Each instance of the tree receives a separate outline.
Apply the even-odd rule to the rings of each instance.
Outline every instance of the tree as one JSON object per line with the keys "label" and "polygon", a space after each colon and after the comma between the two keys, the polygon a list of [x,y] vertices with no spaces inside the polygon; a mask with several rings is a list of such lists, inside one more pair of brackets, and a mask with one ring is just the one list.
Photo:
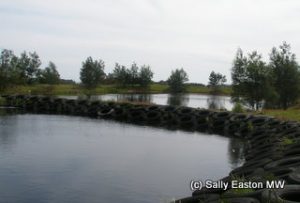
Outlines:
{"label": "tree", "polygon": [[40,71],[39,78],[39,82],[43,84],[58,84],[60,81],[60,76],[56,68],[56,65],[52,62],[50,60],[48,67],[47,67],[43,70]]}
{"label": "tree", "polygon": [[291,53],[291,46],[285,42],[278,48],[273,47],[270,56],[270,62],[269,66],[271,67],[275,90],[278,96],[277,106],[285,109],[294,104],[298,99],[300,95],[300,77],[299,66],[297,62],[296,63],[296,58],[295,54]]}
{"label": "tree", "polygon": [[5,49],[3,50],[2,50],[0,58],[0,90],[2,90],[6,88],[9,84],[11,79],[11,63],[13,59],[14,55],[12,51],[10,50]]}
{"label": "tree", "polygon": [[112,73],[114,79],[115,79],[118,84],[124,87],[125,86],[128,84],[129,84],[129,74],[125,66],[121,66],[121,65],[117,63],[116,62],[115,67],[113,71],[113,75]]}
{"label": "tree", "polygon": [[128,70],[129,80],[129,84],[133,85],[138,83],[139,79],[139,72],[138,74],[139,68],[136,63],[134,63],[131,65],[131,69]]}
{"label": "tree", "polygon": [[226,81],[226,76],[219,73],[215,73],[213,70],[210,74],[209,79],[209,86],[213,87],[212,88],[212,93],[218,93],[219,91],[219,87],[223,85],[224,85],[224,84],[227,80]]}
{"label": "tree", "polygon": [[23,51],[18,59],[17,64],[18,69],[20,72],[20,82],[24,84],[26,84],[28,82],[29,78],[28,73],[27,75],[27,70],[31,68],[29,68],[30,64],[30,58],[24,50],[24,53]]}
{"label": "tree", "polygon": [[184,83],[188,81],[188,76],[186,72],[185,72],[182,67],[181,69],[177,69],[174,71],[172,71],[170,76],[167,81],[170,88],[170,91],[174,93],[184,92],[185,90],[185,88]]}
{"label": "tree", "polygon": [[136,63],[132,64],[130,69],[126,68],[126,67],[117,63],[116,63],[115,67],[113,71],[112,76],[116,82],[124,87],[128,85],[135,86],[133,85],[138,85],[144,88],[146,88],[151,82],[153,77],[153,73],[151,70],[150,66],[143,65],[140,69]]}
{"label": "tree", "polygon": [[82,67],[80,73],[80,79],[83,85],[88,88],[93,88],[97,86],[103,79],[105,75],[104,70],[105,65],[103,61],[101,60],[97,61],[96,59],[95,61],[91,58],[93,57],[89,57],[82,63]]}
{"label": "tree", "polygon": [[242,50],[238,49],[236,56],[234,60],[232,71],[233,93],[233,97],[236,98],[236,101],[242,101],[248,105],[253,109],[257,110],[262,107],[265,100],[269,98],[269,96],[273,91],[270,82],[269,78],[270,72],[269,68],[262,60],[262,56],[255,51],[249,54],[248,53],[248,57],[244,56]]}
{"label": "tree", "polygon": [[29,55],[24,51],[25,52],[21,53],[20,57],[19,57],[17,66],[20,72],[20,76],[22,79],[22,81],[28,84],[32,84],[36,81],[38,74],[40,70],[39,68],[41,64],[41,62],[37,53],[36,52],[30,53],[29,54]]}
{"label": "tree", "polygon": [[152,81],[153,76],[153,72],[151,70],[150,66],[143,65],[140,70],[138,76],[139,80],[139,84],[140,86],[145,88],[149,86]]}

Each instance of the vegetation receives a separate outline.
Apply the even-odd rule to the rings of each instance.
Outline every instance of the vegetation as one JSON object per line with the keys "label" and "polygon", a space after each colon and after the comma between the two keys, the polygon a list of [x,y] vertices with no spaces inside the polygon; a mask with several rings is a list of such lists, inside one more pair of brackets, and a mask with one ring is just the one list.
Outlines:
{"label": "vegetation", "polygon": [[[96,94],[119,93],[169,93],[169,89],[168,85],[164,84],[153,83],[149,85],[148,89],[145,89],[139,86],[134,86],[122,87],[111,84],[100,85],[92,89],[90,93]],[[2,94],[43,94],[47,93],[46,89],[50,86],[46,84],[35,84],[33,85],[20,85],[12,86],[0,92]],[[58,84],[56,85],[51,85],[52,89],[52,92],[48,92],[49,94],[56,95],[79,95],[84,94],[86,88],[78,84]],[[200,86],[187,84],[186,93],[210,94],[210,89],[205,86]],[[220,94],[225,95],[231,95],[231,87],[222,87],[220,93]]]}
{"label": "vegetation", "polygon": [[[233,194],[239,196],[237,195],[241,195],[249,193],[256,191],[255,190],[251,188],[232,188],[228,190],[223,194],[224,197],[229,194]],[[230,178],[232,180],[234,180],[238,182],[245,182],[248,180],[243,176],[231,175]]]}
{"label": "vegetation", "polygon": [[235,101],[241,101],[245,104],[249,106],[253,109],[257,110],[261,108],[263,104],[263,100],[268,98],[270,93],[273,91],[269,82],[270,72],[268,67],[262,60],[262,56],[255,51],[249,54],[248,53],[248,57],[244,56],[244,55],[241,49],[238,49],[232,70],[232,78],[233,96]]}
{"label": "vegetation", "polygon": [[93,57],[89,57],[82,63],[82,67],[80,73],[80,79],[82,83],[85,87],[89,89],[94,88],[98,85],[99,85],[102,80],[103,80],[105,75],[104,70],[104,66],[105,68],[104,62],[101,60],[97,61],[96,59],[95,61],[91,58]]}
{"label": "vegetation", "polygon": [[298,64],[295,59],[295,54],[292,54],[290,50],[290,45],[284,42],[279,48],[280,49],[273,48],[270,56],[270,60],[269,64],[262,61],[262,56],[255,51],[254,51],[246,56],[245,57],[241,49],[238,49],[233,65],[232,72],[232,80],[233,96],[236,101],[241,101],[256,110],[260,109],[264,106],[270,108],[281,108],[286,109],[296,103],[300,96],[300,69]]}
{"label": "vegetation", "polygon": [[292,107],[285,110],[281,109],[265,109],[258,113],[260,113],[266,115],[273,116],[279,119],[283,120],[287,120],[300,121],[300,108],[299,108]]}
{"label": "vegetation", "polygon": [[233,109],[234,112],[244,112],[243,106],[245,104],[255,110],[260,110],[259,113],[274,116],[281,119],[300,120],[300,108],[292,107],[296,105],[300,98],[300,69],[295,56],[291,51],[291,46],[284,42],[279,48],[273,48],[270,54],[269,62],[263,62],[261,54],[255,51],[245,55],[241,49],[238,49],[231,72],[232,80],[232,86],[223,85],[226,81],[226,77],[220,73],[212,71],[209,77],[209,85],[207,86],[200,84],[188,84],[188,75],[182,68],[172,71],[170,76],[167,80],[156,83],[152,82],[153,74],[150,66],[146,65],[139,66],[134,62],[129,69],[122,65],[116,64],[113,72],[106,75],[104,71],[105,66],[103,60],[93,60],[90,56],[82,63],[82,67],[80,73],[81,84],[77,84],[73,81],[61,79],[56,66],[52,61],[45,69],[40,69],[41,63],[40,58],[36,52],[24,52],[17,56],[10,50],[3,49],[0,56],[0,94],[35,94],[64,95],[96,94],[115,93],[182,93],[180,92],[207,94],[232,95],[235,102],[237,102]]}
{"label": "vegetation", "polygon": [[294,140],[287,137],[283,137],[281,141],[281,142],[283,146],[290,145],[294,143]]}
{"label": "vegetation", "polygon": [[153,73],[150,67],[150,66],[143,65],[140,69],[135,62],[133,63],[130,69],[128,69],[124,66],[117,63],[116,63],[115,67],[111,76],[114,82],[115,81],[119,86],[123,87],[130,86],[128,85],[133,86],[137,85],[143,88],[148,88],[151,83],[152,83]]}
{"label": "vegetation", "polygon": [[5,49],[1,51],[0,60],[0,90],[4,90],[7,88],[18,85],[31,85],[39,83],[56,84],[59,82],[60,78],[55,65],[53,62],[50,62],[48,67],[43,70],[39,68],[41,64],[38,54],[35,52],[27,54],[28,53],[24,51],[19,57],[14,55],[13,51]]}
{"label": "vegetation", "polygon": [[218,94],[220,91],[220,87],[224,85],[224,84],[227,80],[226,81],[226,76],[219,73],[215,73],[213,70],[210,74],[209,79],[209,85],[212,89],[211,93],[212,92],[214,94]]}
{"label": "vegetation", "polygon": [[270,55],[270,67],[272,71],[272,76],[275,90],[278,96],[275,101],[274,106],[285,109],[295,104],[298,99],[300,95],[300,75],[299,66],[295,58],[295,54],[291,53],[291,46],[284,42],[279,48],[279,50],[274,47]]}
{"label": "vegetation", "polygon": [[188,81],[188,76],[186,72],[185,72],[182,67],[181,69],[177,69],[174,71],[172,71],[170,76],[167,81],[168,84],[171,92],[174,93],[178,93],[185,92],[186,90],[184,83]]}
{"label": "vegetation", "polygon": [[240,102],[236,102],[232,109],[232,112],[237,113],[244,113],[245,111],[245,110]]}
{"label": "vegetation", "polygon": [[60,76],[57,70],[56,66],[53,62],[49,62],[49,65],[44,70],[40,70],[39,77],[39,82],[42,84],[59,84],[60,82]]}

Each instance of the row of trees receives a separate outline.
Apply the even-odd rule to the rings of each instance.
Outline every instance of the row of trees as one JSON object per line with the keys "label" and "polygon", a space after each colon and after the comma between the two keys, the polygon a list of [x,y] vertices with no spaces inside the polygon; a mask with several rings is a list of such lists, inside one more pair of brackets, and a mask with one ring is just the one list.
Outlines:
{"label": "row of trees", "polygon": [[[146,65],[143,65],[140,67],[134,62],[129,69],[126,66],[116,63],[113,72],[107,76],[106,76],[104,71],[105,65],[102,60],[93,60],[90,56],[82,63],[82,67],[80,73],[80,78],[83,85],[88,88],[94,88],[106,80],[110,81],[110,83],[114,83],[122,87],[133,86],[138,86],[142,88],[147,88],[152,83],[153,73],[150,66]],[[184,83],[188,81],[188,76],[186,72],[182,69],[175,69],[171,74],[167,81],[171,92],[181,92],[185,91],[185,87]]]}
{"label": "row of trees", "polygon": [[[279,48],[274,47],[269,56],[269,63],[263,61],[262,55],[255,51],[245,55],[241,49],[238,50],[234,60],[231,72],[232,80],[233,97],[235,101],[241,102],[256,110],[263,107],[280,108],[286,109],[297,102],[300,96],[300,68],[296,60],[296,56],[291,51],[290,45],[284,42]],[[36,52],[30,53],[23,52],[17,57],[11,50],[2,50],[0,58],[0,88],[3,89],[9,85],[28,84],[40,83],[45,84],[57,84],[61,80],[54,63],[50,62],[48,66],[40,70],[41,62],[39,57]],[[123,87],[132,86],[146,88],[152,83],[153,73],[150,66],[146,65],[139,66],[134,62],[130,68],[116,63],[113,72],[107,75],[104,73],[105,63],[101,60],[94,60],[89,56],[82,64],[80,75],[81,83],[88,88],[93,88],[107,81]],[[181,68],[172,71],[170,76],[166,82],[169,86],[170,91],[176,93],[185,91],[185,84],[188,80],[188,74]],[[219,73],[212,71],[209,77],[209,85],[213,93],[220,93],[220,87],[226,82],[226,77]]]}
{"label": "row of trees", "polygon": [[144,65],[140,67],[135,63],[132,64],[130,69],[124,66],[117,63],[116,64],[112,74],[110,76],[115,82],[121,86],[126,86],[130,85],[133,86],[138,85],[144,88],[148,87],[152,81],[153,75],[153,73],[150,67],[151,66]]}
{"label": "row of trees", "polygon": [[[19,85],[30,85],[39,83],[42,84],[58,84],[61,80],[55,64],[51,60],[46,68],[40,69],[41,61],[39,56],[36,52],[28,53],[24,51],[19,57],[10,50],[5,49],[1,51],[0,60],[0,91],[10,86]],[[139,66],[135,63],[132,64],[130,68],[128,68],[123,65],[116,63],[115,67],[112,73],[106,75],[104,71],[105,65],[104,61],[100,60],[93,60],[92,57],[88,57],[82,64],[82,67],[80,71],[80,79],[82,84],[87,88],[93,88],[105,81],[105,80],[123,87],[130,86],[138,86],[143,88],[147,88],[152,83],[153,73],[150,66],[146,65]],[[184,84],[188,79],[186,72],[182,69],[174,70],[168,80],[168,83],[172,92],[180,92],[184,91]]]}
{"label": "row of trees", "polygon": [[39,56],[36,52],[30,53],[24,52],[19,55],[21,56],[17,56],[10,50],[5,49],[1,51],[0,60],[0,90],[12,85],[29,84],[40,83],[51,84],[55,84],[59,82],[60,76],[58,72],[54,63],[49,61],[49,65],[43,69],[40,69],[41,63]]}
{"label": "row of trees", "polygon": [[255,51],[245,55],[241,49],[238,49],[233,65],[232,72],[231,71],[233,94],[235,100],[243,102],[256,110],[262,107],[281,108],[285,109],[296,103],[300,96],[300,68],[296,60],[295,54],[292,53],[290,45],[285,42],[278,48],[274,47],[269,56],[269,63],[264,62],[262,59],[262,55]]}
{"label": "row of trees", "polygon": [[135,63],[132,64],[130,69],[117,63],[116,64],[112,74],[111,72],[107,77],[104,71],[105,65],[104,61],[100,60],[93,60],[92,57],[88,57],[82,64],[82,67],[80,73],[80,79],[83,85],[88,88],[93,88],[100,84],[105,80],[112,82],[110,83],[115,83],[122,87],[131,86],[139,86],[143,88],[147,88],[152,81],[153,76],[153,72],[149,66],[144,65],[140,67]]}

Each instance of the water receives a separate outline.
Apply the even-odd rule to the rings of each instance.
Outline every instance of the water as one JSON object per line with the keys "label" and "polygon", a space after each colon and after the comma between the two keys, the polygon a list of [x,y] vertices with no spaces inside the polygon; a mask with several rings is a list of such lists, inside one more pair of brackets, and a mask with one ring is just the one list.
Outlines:
{"label": "water", "polygon": [[46,202],[111,202],[136,203],[169,202],[174,198],[180,198],[191,195],[188,182],[193,179],[211,179],[216,180],[228,175],[229,171],[241,164],[244,145],[240,140],[213,135],[179,131],[173,131],[150,127],[133,125],[111,121],[69,116],[43,115],[24,114],[20,115],[9,114],[0,116],[0,202],[23,202],[27,203],[37,202],[41,203]]}
{"label": "water", "polygon": [[[95,95],[91,96],[91,100],[114,101],[125,101],[136,102],[151,103],[163,105],[176,105],[187,106],[197,108],[222,109],[231,110],[234,104],[231,102],[231,98],[227,96],[206,95],[200,94],[179,94],[175,95],[169,94],[106,94],[104,95]],[[60,96],[63,98],[72,99],[85,98],[87,97],[81,96]]]}

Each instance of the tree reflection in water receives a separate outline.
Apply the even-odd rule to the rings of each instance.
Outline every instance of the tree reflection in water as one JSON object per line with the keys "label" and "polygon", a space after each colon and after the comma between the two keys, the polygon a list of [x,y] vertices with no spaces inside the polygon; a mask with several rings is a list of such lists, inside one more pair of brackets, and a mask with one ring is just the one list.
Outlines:
{"label": "tree reflection in water", "polygon": [[208,109],[214,109],[218,110],[222,109],[226,109],[225,106],[225,99],[220,96],[214,95],[212,95],[207,98],[207,103]]}
{"label": "tree reflection in water", "polygon": [[245,155],[247,142],[241,139],[235,138],[230,138],[229,141],[228,145],[228,149],[229,161],[232,168],[233,169],[234,169],[240,166],[244,163],[245,159]]}
{"label": "tree reflection in water", "polygon": [[168,105],[179,106],[187,106],[189,102],[189,97],[188,95],[180,94],[169,94],[168,96],[167,103]]}
{"label": "tree reflection in water", "polygon": [[152,103],[152,95],[150,94],[118,94],[117,97],[117,101],[120,102],[137,102],[148,103]]}

